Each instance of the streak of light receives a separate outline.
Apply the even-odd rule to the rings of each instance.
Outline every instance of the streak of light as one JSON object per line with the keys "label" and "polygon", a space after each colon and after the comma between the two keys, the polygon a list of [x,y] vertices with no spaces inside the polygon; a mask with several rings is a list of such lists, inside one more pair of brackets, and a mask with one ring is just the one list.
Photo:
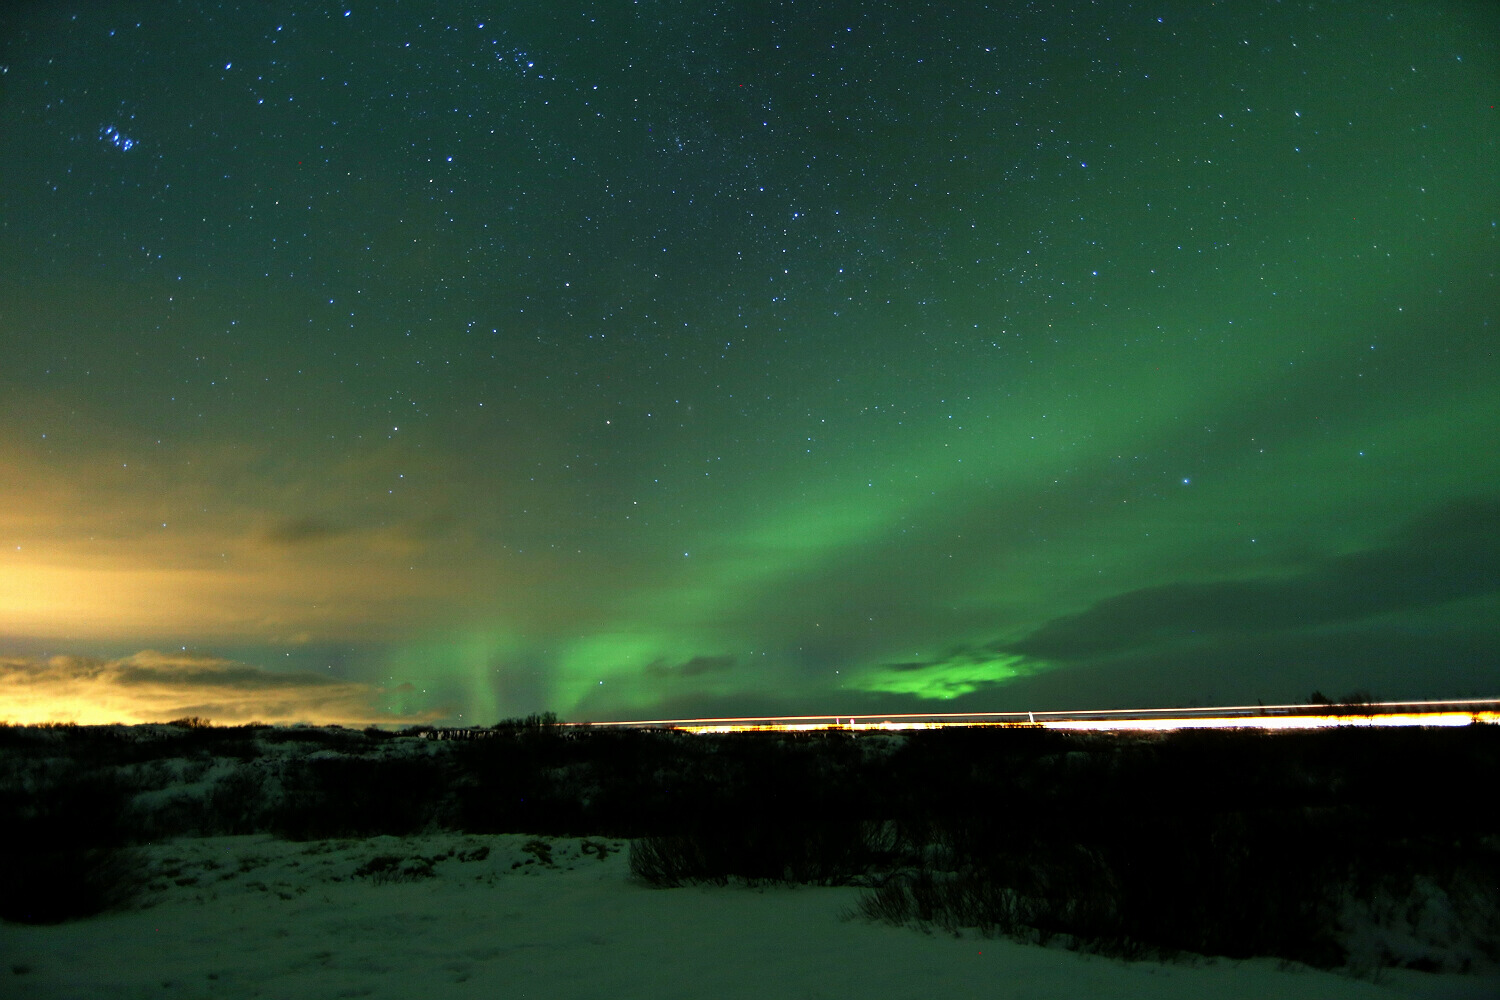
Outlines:
{"label": "streak of light", "polygon": [[1436,712],[1432,713],[1389,713],[1385,714],[1263,717],[1212,717],[1103,720],[1061,720],[1037,724],[1052,729],[1163,731],[1167,730],[1213,728],[1253,728],[1271,730],[1315,729],[1336,727],[1463,726],[1475,723],[1500,723],[1500,712]]}
{"label": "streak of light", "polygon": [[912,713],[883,716],[825,716],[735,717],[597,722],[580,725],[676,729],[693,733],[847,731],[893,731],[965,727],[1026,728],[1101,731],[1170,731],[1184,729],[1258,729],[1270,731],[1358,727],[1385,727],[1408,726],[1453,727],[1477,723],[1500,724],[1500,698],[1439,701],[1382,702],[1344,706],[1301,704],[1112,710],[1040,711],[993,713]]}

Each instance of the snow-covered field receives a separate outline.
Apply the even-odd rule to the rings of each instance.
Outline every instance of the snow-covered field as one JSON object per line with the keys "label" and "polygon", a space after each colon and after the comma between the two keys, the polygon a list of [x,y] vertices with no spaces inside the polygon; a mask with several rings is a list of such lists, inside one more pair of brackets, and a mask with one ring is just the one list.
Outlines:
{"label": "snow-covered field", "polygon": [[859,890],[843,888],[651,887],[631,879],[624,841],[441,834],[409,838],[292,842],[263,835],[182,839],[143,847],[152,882],[132,909],[56,926],[0,925],[0,996],[66,1000],[153,998],[529,998],[599,1000],[713,998],[1133,998],[1489,998],[1500,996],[1500,979],[1391,970],[1363,979],[1265,960],[1133,963],[999,940],[925,933],[851,918]]}

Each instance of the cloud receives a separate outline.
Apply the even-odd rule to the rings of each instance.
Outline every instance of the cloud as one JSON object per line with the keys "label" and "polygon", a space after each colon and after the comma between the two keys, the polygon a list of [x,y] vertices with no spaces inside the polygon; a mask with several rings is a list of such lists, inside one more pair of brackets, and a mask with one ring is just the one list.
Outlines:
{"label": "cloud", "polygon": [[385,706],[390,699],[405,700],[403,692],[306,673],[280,673],[229,660],[190,653],[170,654],[147,650],[119,659],[67,656],[37,657],[0,657],[0,720],[19,723],[67,721],[89,724],[165,721],[185,716],[200,716],[225,725],[250,722],[364,725],[386,723],[410,724],[439,718],[442,712],[400,713]]}
{"label": "cloud", "polygon": [[731,669],[735,663],[735,657],[731,655],[713,656],[699,655],[674,666],[662,659],[656,660],[646,666],[643,671],[647,676],[655,678],[695,677],[710,673],[722,672]]}
{"label": "cloud", "polygon": [[283,644],[297,635],[319,640],[406,639],[437,622],[445,624],[492,605],[494,592],[513,582],[469,527],[486,500],[412,444],[391,442],[346,457],[308,453],[291,441],[184,439],[124,463],[117,456],[135,449],[128,436],[104,424],[88,422],[69,431],[69,445],[19,443],[0,426],[0,534],[7,539],[0,579],[0,634],[133,644],[134,648],[255,641]]}
{"label": "cloud", "polygon": [[1500,629],[1492,625],[1500,606],[1493,598],[1470,614],[1435,615],[1427,622],[1386,622],[1295,633],[1212,636],[1200,643],[1144,647],[1101,660],[1037,674],[991,694],[981,693],[956,708],[972,709],[1057,708],[1111,708],[1302,701],[1316,688],[1336,697],[1361,688],[1382,699],[1488,697],[1496,688],[1493,650],[1500,644]]}
{"label": "cloud", "polygon": [[990,689],[1035,672],[1043,666],[1016,654],[968,647],[954,650],[939,659],[929,662],[902,662],[885,664],[864,676],[857,683],[857,687],[868,693],[912,696],[924,700],[948,700]]}
{"label": "cloud", "polygon": [[1328,558],[1289,578],[1168,584],[1131,591],[1102,600],[1078,614],[1053,619],[1007,649],[1025,655],[1053,661],[1084,660],[1164,644],[1201,641],[1228,635],[1262,635],[1344,624],[1494,593],[1500,586],[1500,501],[1485,498],[1447,505],[1409,523],[1388,545]]}
{"label": "cloud", "polygon": [[274,545],[291,546],[326,540],[342,534],[344,530],[324,519],[313,517],[301,517],[281,520],[270,526],[264,533],[263,538]]}

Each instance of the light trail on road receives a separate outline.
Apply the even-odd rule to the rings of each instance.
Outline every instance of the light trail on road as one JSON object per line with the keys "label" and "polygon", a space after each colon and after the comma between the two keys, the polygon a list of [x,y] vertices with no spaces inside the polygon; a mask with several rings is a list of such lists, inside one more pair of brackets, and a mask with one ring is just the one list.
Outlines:
{"label": "light trail on road", "polygon": [[1221,706],[1198,708],[1166,708],[976,713],[701,718],[609,721],[569,724],[584,727],[668,728],[694,733],[847,731],[854,732],[902,731],[959,727],[1028,728],[1099,731],[1172,731],[1186,729],[1258,729],[1272,731],[1360,727],[1391,727],[1406,726],[1451,727],[1478,724],[1500,724],[1500,698],[1437,701],[1373,702],[1354,705],[1302,704]]}

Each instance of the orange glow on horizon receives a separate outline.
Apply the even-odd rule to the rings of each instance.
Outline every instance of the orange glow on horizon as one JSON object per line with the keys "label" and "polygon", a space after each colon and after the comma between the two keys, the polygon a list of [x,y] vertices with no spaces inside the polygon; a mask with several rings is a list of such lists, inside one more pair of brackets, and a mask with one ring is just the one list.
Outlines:
{"label": "orange glow on horizon", "polygon": [[168,653],[145,650],[117,659],[59,656],[44,659],[0,656],[0,722],[12,724],[72,723],[82,725],[132,725],[195,716],[223,725],[249,723],[362,726],[431,723],[444,714],[437,711],[411,713],[395,711],[390,705],[401,702],[402,688],[391,689],[304,673],[277,673],[246,664],[188,652]]}

